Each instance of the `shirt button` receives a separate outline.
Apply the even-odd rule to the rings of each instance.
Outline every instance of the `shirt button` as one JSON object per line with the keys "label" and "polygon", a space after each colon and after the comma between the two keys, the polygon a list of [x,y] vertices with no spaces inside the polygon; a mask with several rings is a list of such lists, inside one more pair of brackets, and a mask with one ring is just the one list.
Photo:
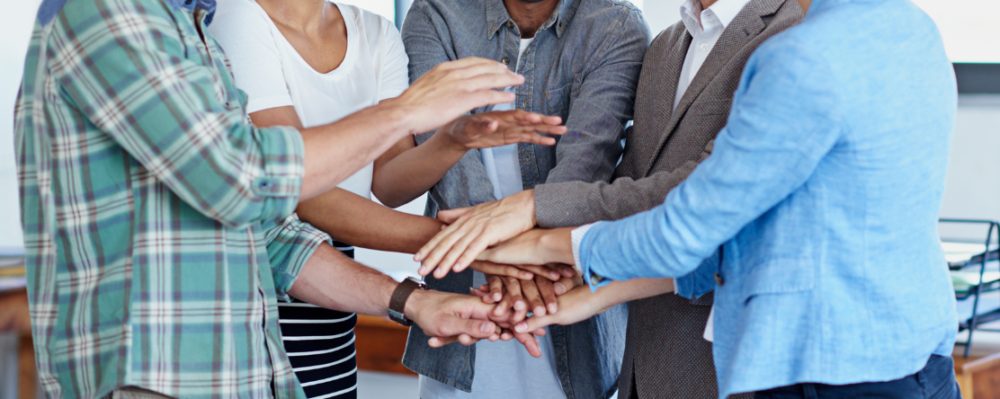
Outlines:
{"label": "shirt button", "polygon": [[708,43],[702,43],[700,46],[701,50],[704,51],[709,51],[710,49],[710,47]]}
{"label": "shirt button", "polygon": [[507,57],[503,57],[501,60],[502,63],[506,65],[509,65],[510,59]]}
{"label": "shirt button", "polygon": [[590,279],[591,283],[591,285],[598,285],[605,280],[604,279],[604,278],[595,274],[592,274]]}
{"label": "shirt button", "polygon": [[508,21],[506,25],[508,29],[513,29],[514,27],[514,25],[512,21]]}
{"label": "shirt button", "polygon": [[258,184],[258,187],[263,190],[268,190],[266,189],[270,188],[270,182],[269,182],[265,180],[264,181],[260,181]]}
{"label": "shirt button", "polygon": [[715,273],[714,276],[716,284],[721,287],[722,286],[724,285],[724,280],[720,273]]}

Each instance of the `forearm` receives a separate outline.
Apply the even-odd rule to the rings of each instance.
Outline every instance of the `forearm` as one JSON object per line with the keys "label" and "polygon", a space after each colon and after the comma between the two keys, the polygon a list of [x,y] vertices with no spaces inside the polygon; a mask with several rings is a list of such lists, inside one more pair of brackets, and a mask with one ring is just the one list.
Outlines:
{"label": "forearm", "polygon": [[316,250],[306,263],[288,293],[298,299],[322,307],[335,310],[381,316],[386,315],[391,296],[398,283],[388,276],[354,261],[330,246],[324,244]]}
{"label": "forearm", "polygon": [[464,156],[467,151],[465,147],[456,144],[445,137],[444,129],[451,129],[451,123],[442,128],[423,144],[407,150],[383,164],[378,166],[373,179],[372,191],[381,202],[393,208],[403,205],[415,199],[430,189]]}
{"label": "forearm", "polygon": [[595,296],[595,299],[600,307],[600,310],[594,314],[598,314],[617,305],[635,300],[656,296],[674,291],[674,279],[670,278],[652,279],[644,278],[624,281],[616,281],[598,289],[590,294]]}
{"label": "forearm", "polygon": [[408,112],[392,100],[386,100],[377,105],[365,109],[330,124],[300,130],[305,148],[304,175],[300,197],[301,202],[326,192],[377,158],[405,136],[413,134],[408,128],[407,118]]}
{"label": "forearm", "polygon": [[324,194],[299,204],[297,210],[299,218],[326,232],[339,241],[359,247],[392,252],[415,253],[441,229],[442,223],[436,219],[404,213],[387,208],[372,201],[342,189],[336,188]]}

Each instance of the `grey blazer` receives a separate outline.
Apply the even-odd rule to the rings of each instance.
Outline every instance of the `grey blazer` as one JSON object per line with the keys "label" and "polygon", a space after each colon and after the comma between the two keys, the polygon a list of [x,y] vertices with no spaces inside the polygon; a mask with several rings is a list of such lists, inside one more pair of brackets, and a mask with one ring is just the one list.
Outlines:
{"label": "grey blazer", "polygon": [[[617,220],[652,208],[662,203],[667,194],[690,174],[699,163],[711,154],[714,139],[726,123],[733,96],[745,64],[752,52],[765,40],[799,22],[802,17],[801,8],[795,0],[752,0],[737,16],[727,28],[675,109],[673,103],[682,66],[692,38],[681,22],[665,30],[653,41],[645,56],[637,93],[634,125],[628,130],[625,151],[611,183],[568,182],[535,186],[536,215],[539,225],[546,228],[574,226],[605,220]],[[630,302],[625,354],[619,387],[619,397],[717,399],[718,393],[710,343],[702,338],[712,299],[711,293],[693,301],[671,294]]]}

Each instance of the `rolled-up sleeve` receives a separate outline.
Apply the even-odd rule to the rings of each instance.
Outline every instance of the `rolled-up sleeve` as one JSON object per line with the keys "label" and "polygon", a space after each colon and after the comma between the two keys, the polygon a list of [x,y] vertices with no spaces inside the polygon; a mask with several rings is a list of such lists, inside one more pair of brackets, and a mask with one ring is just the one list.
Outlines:
{"label": "rolled-up sleeve", "polygon": [[[52,44],[57,56],[52,58],[49,65],[65,97],[100,130],[108,135],[160,183],[200,213],[231,228],[245,228],[262,221],[290,215],[296,206],[304,173],[304,148],[300,132],[290,128],[259,129],[248,123],[242,109],[225,87],[225,70],[193,61],[198,56],[190,54],[196,47],[188,43],[199,39],[197,33],[183,32],[171,21],[166,5],[155,7],[117,10],[116,18],[89,20],[94,26],[84,32],[131,32],[117,36],[95,51],[69,42]],[[101,40],[80,36],[77,40]]]}
{"label": "rolled-up sleeve", "polygon": [[283,219],[278,219],[266,222],[262,226],[265,232],[266,246],[277,293],[282,300],[288,300],[287,293],[296,280],[303,267],[319,246],[325,243],[332,245],[332,239],[328,234],[309,224],[300,220],[295,213]]}

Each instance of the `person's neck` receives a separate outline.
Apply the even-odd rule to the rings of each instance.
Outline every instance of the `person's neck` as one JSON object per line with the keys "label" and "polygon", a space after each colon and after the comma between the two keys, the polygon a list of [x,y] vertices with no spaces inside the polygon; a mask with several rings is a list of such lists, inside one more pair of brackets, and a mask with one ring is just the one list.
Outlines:
{"label": "person's neck", "polygon": [[292,29],[303,32],[314,32],[322,28],[322,22],[327,17],[328,9],[326,0],[256,0],[259,5],[265,10],[272,20]]}
{"label": "person's neck", "polygon": [[702,6],[702,10],[706,10],[713,5],[719,1],[717,0],[700,0],[700,2]]}
{"label": "person's neck", "polygon": [[535,1],[517,0],[502,0],[509,14],[518,27],[522,38],[533,38],[542,25],[550,18],[561,0],[539,0]]}

